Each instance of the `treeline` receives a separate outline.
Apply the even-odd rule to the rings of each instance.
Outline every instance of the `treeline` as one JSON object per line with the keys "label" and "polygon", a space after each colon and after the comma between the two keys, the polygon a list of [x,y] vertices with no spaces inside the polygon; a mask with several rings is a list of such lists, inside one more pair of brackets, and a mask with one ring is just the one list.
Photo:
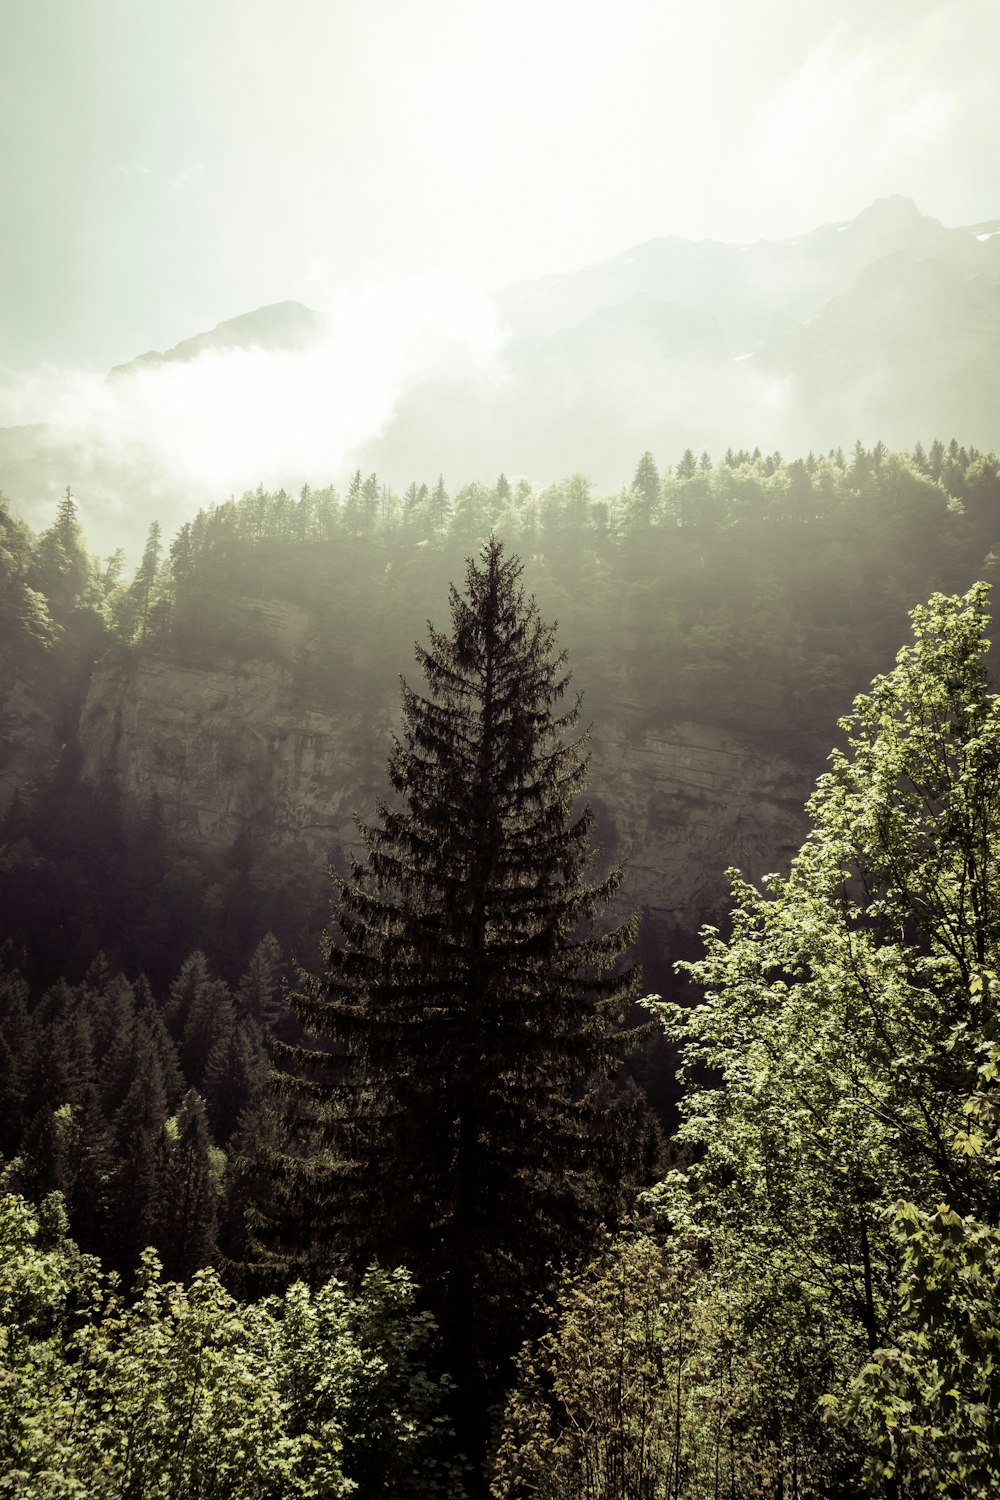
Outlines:
{"label": "treeline", "polygon": [[913,600],[936,588],[966,587],[981,571],[998,537],[1000,469],[996,456],[938,442],[907,454],[889,453],[882,445],[785,462],[780,455],[729,451],[718,464],[689,452],[663,472],[648,452],[617,494],[598,496],[585,476],[576,475],[536,492],[525,482],[471,483],[449,496],[442,478],[396,495],[375,476],[355,475],[347,491],[253,492],[200,513],[163,549],[155,524],[136,580],[113,590],[106,607],[116,635],[198,654],[210,640],[240,656],[268,649],[266,620],[228,610],[232,600],[281,598],[314,612],[328,635],[338,692],[362,682],[391,696],[394,684],[383,663],[405,660],[423,599],[435,597],[491,531],[532,562],[534,583],[553,614],[596,708],[627,694],[650,721],[681,717],[739,720],[743,731],[792,743],[815,735],[832,696],[846,702],[892,653]]}
{"label": "treeline", "polygon": [[536,492],[525,480],[467,484],[450,495],[442,478],[395,493],[374,475],[355,474],[346,490],[254,491],[201,511],[168,542],[155,521],[134,577],[126,579],[123,554],[99,561],[89,556],[71,495],[62,502],[55,524],[36,540],[3,512],[0,607],[9,626],[8,643],[51,640],[72,619],[75,636],[96,613],[106,640],[172,650],[197,659],[279,651],[264,610],[253,613],[252,601],[284,600],[309,612],[324,634],[327,659],[302,686],[337,699],[362,685],[391,702],[395,664],[407,658],[416,620],[461,568],[463,559],[493,531],[532,563],[533,584],[554,615],[595,708],[628,693],[651,720],[688,715],[739,720],[746,732],[789,740],[814,737],[832,698],[846,702],[893,653],[913,601],[936,589],[964,588],[981,573],[998,539],[1000,462],[953,442],[894,454],[881,445],[795,460],[730,449],[718,463],[689,451],[663,471],[647,452],[617,493],[599,496],[579,473]]}

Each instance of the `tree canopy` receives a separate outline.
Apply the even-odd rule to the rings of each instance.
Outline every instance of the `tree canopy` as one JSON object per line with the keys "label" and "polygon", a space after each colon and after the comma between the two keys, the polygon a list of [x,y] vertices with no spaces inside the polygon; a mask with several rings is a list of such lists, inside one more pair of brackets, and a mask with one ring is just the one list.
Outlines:
{"label": "tree canopy", "polygon": [[[749,1358],[768,1371],[760,1385],[760,1418],[784,1464],[831,1481],[866,1445],[832,1420],[819,1427],[811,1417],[821,1399],[834,1414],[854,1411],[849,1390],[868,1360],[897,1343],[921,1291],[900,1292],[901,1254],[908,1239],[908,1271],[915,1272],[917,1237],[893,1231],[922,1208],[996,1227],[999,1205],[992,1118],[978,1120],[983,1068],[992,1061],[997,1037],[1000,917],[1000,703],[986,674],[987,587],[979,584],[967,596],[936,596],[912,613],[914,640],[841,722],[848,748],[836,751],[808,806],[814,828],[785,878],[770,876],[761,892],[733,873],[732,935],[706,930],[706,956],[689,967],[706,996],[696,1008],[660,1007],[671,1034],[684,1048],[687,1089],[679,1138],[697,1153],[697,1164],[664,1185],[663,1202],[674,1226],[705,1232]],[[881,1470],[886,1486],[895,1486],[898,1465]]]}

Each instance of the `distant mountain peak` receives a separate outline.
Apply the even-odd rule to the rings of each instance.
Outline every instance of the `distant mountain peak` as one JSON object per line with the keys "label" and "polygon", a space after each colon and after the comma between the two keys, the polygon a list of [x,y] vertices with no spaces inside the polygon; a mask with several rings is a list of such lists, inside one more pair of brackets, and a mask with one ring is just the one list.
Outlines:
{"label": "distant mountain peak", "polygon": [[901,231],[927,225],[936,225],[938,221],[922,213],[913,199],[898,193],[878,198],[854,217],[850,222],[851,228],[877,227]]}
{"label": "distant mountain peak", "polygon": [[322,315],[296,301],[285,301],[264,306],[221,322],[213,329],[183,340],[165,352],[151,351],[111,370],[108,379],[115,380],[131,375],[140,369],[167,363],[188,362],[207,352],[258,349],[281,351],[300,350],[317,341],[326,330],[326,321]]}

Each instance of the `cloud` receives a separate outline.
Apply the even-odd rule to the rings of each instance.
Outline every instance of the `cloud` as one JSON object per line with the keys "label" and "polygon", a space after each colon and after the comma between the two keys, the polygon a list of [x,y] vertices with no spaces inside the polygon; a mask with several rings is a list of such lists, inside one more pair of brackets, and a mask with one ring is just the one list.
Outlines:
{"label": "cloud", "polygon": [[[79,486],[81,506],[94,545],[105,551],[122,542],[133,550],[155,513],[169,532],[201,506],[258,484],[343,483],[353,452],[377,434],[389,420],[401,396],[423,377],[471,375],[490,382],[502,378],[503,335],[493,302],[478,290],[443,273],[432,273],[346,295],[330,310],[326,335],[304,350],[274,351],[260,348],[206,351],[191,361],[141,365],[111,382],[93,373],[44,366],[28,373],[0,370],[0,427],[53,423],[68,451],[78,450],[88,480]],[[33,526],[48,521],[21,501],[21,509]],[[124,524],[130,535],[112,534]]]}
{"label": "cloud", "polygon": [[150,167],[140,164],[130,165],[119,163],[115,163],[115,169],[120,175],[126,179],[131,179],[147,177],[151,175]]}

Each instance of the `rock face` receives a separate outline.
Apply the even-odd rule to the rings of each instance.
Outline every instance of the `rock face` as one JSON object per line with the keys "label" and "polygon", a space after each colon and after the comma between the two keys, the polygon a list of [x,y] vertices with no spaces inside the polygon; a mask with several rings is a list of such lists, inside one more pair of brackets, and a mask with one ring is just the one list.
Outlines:
{"label": "rock face", "polygon": [[614,831],[613,857],[627,863],[623,892],[627,905],[645,910],[656,928],[693,929],[727,904],[726,868],[735,866],[754,881],[772,870],[784,869],[807,833],[803,805],[812,783],[804,766],[765,751],[717,727],[684,722],[631,735],[625,712],[617,723],[595,737],[591,769],[592,798],[605,839]]}
{"label": "rock face", "polygon": [[37,775],[40,769],[51,764],[62,743],[64,718],[59,685],[41,663],[36,665],[3,663],[0,667],[0,813],[4,812],[19,789]]}
{"label": "rock face", "polygon": [[[314,704],[303,692],[301,665],[274,656],[224,660],[204,665],[144,652],[127,658],[111,657],[96,666],[81,717],[79,734],[83,777],[95,783],[109,772],[127,804],[137,808],[159,798],[167,831],[182,843],[209,849],[223,849],[245,830],[260,844],[296,850],[318,866],[328,863],[339,847],[354,842],[353,810],[370,802],[370,770],[378,763],[377,740],[387,738],[390,718],[383,708],[364,709],[348,702],[339,710]],[[285,626],[296,612],[286,605],[281,612]]]}
{"label": "rock face", "polygon": [[[399,701],[393,682],[378,680],[368,696],[358,690],[317,689],[310,618],[288,605],[268,605],[272,646],[267,654],[203,665],[151,653],[110,657],[96,666],[80,720],[82,775],[95,783],[110,774],[128,804],[139,808],[158,796],[167,830],[184,844],[222,850],[246,830],[258,845],[295,853],[320,869],[357,842],[352,813],[370,817],[376,796],[386,791],[385,762]],[[645,909],[655,929],[694,928],[726,901],[725,869],[734,863],[752,878],[785,865],[806,831],[802,807],[814,771],[717,728],[690,723],[639,729],[639,706],[623,702],[594,729],[589,798],[597,815],[597,837],[605,862],[627,862],[621,907]]]}

